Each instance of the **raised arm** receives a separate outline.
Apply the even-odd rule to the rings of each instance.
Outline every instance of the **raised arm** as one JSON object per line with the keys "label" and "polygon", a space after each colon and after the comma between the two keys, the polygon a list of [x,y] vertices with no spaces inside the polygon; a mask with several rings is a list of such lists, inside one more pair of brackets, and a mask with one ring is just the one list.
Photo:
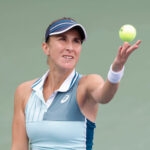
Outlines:
{"label": "raised arm", "polygon": [[127,42],[124,42],[122,46],[119,47],[118,52],[112,64],[108,73],[108,76],[106,81],[104,81],[101,77],[96,75],[88,76],[86,81],[89,81],[89,83],[87,83],[88,91],[87,93],[91,93],[89,95],[90,99],[92,99],[97,102],[100,103],[108,103],[114,96],[117,90],[121,79],[123,75],[125,63],[126,63],[129,57],[139,46],[141,42],[139,39],[135,44],[131,45]]}
{"label": "raised arm", "polygon": [[122,46],[119,47],[118,52],[112,64],[108,74],[108,78],[107,78],[106,82],[104,82],[102,89],[102,93],[101,98],[99,102],[102,103],[106,103],[110,101],[112,99],[116,92],[118,88],[119,83],[123,75],[125,63],[126,63],[129,57],[139,46],[141,42],[139,39],[135,44],[131,45],[127,42],[124,42]]}

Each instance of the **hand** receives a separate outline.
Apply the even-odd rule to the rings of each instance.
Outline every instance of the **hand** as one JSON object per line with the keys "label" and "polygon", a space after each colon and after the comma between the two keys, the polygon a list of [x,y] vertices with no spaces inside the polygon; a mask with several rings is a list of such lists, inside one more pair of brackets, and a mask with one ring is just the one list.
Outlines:
{"label": "hand", "polygon": [[137,49],[138,49],[139,46],[141,42],[141,40],[138,40],[137,42],[132,45],[131,46],[128,42],[124,42],[122,46],[119,47],[117,55],[112,65],[112,67],[113,71],[117,72],[121,70],[125,64],[128,58],[131,54],[132,53]]}

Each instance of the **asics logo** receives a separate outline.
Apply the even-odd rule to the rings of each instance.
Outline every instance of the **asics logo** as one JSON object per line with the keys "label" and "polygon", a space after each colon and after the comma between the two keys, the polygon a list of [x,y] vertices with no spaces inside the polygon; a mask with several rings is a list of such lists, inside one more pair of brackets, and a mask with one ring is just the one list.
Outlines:
{"label": "asics logo", "polygon": [[60,103],[64,103],[69,100],[70,95],[66,94],[68,95],[65,95],[62,99]]}

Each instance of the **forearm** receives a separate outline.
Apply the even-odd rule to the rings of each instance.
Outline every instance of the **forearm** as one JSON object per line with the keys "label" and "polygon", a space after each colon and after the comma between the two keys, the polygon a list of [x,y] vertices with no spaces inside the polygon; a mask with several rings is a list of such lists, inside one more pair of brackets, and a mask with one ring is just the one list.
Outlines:
{"label": "forearm", "polygon": [[102,90],[103,95],[102,93],[101,98],[101,99],[100,103],[105,104],[112,100],[112,99],[116,93],[118,89],[119,85],[119,83],[115,83],[115,84],[110,82],[108,79],[107,79],[104,84]]}
{"label": "forearm", "polygon": [[108,103],[114,96],[117,91],[117,90],[119,86],[120,80],[122,79],[124,72],[124,67],[123,65],[122,69],[117,72],[112,69],[112,65],[113,66],[112,64],[108,73],[107,79],[104,84],[102,90],[102,98],[100,103]]}

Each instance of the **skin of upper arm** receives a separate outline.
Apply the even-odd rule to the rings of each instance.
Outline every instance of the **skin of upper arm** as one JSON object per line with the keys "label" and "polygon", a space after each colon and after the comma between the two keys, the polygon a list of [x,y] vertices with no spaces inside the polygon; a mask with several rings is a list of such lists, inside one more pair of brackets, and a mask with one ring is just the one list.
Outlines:
{"label": "skin of upper arm", "polygon": [[91,74],[93,75],[86,75],[81,78],[79,82],[77,93],[77,98],[78,104],[82,113],[83,113],[85,117],[89,119],[90,121],[95,122],[99,106],[99,104],[98,99],[100,95],[99,96],[100,91],[96,91],[99,85],[100,87],[102,86],[104,81],[103,80],[99,75]]}
{"label": "skin of upper arm", "polygon": [[85,90],[85,100],[87,99],[95,102],[96,103],[103,103],[101,104],[107,103],[112,99],[118,88],[118,84],[113,84],[108,81],[109,80],[104,81],[104,80],[100,75],[94,74],[90,74],[92,75],[88,75],[84,77],[83,76],[82,83]]}
{"label": "skin of upper arm", "polygon": [[115,93],[117,89],[118,85],[119,84],[113,84],[108,81],[109,80],[104,81],[104,79],[100,76],[96,74],[91,74],[89,75],[83,76],[80,81],[78,86],[77,97],[78,103],[81,111],[85,116],[85,117],[94,122],[95,122],[99,106],[99,103],[103,104],[107,103],[111,100]]}
{"label": "skin of upper arm", "polygon": [[88,75],[84,77],[83,81],[85,84],[86,94],[86,98],[93,100],[97,103],[99,103],[101,99],[101,94],[104,83],[104,82],[103,78],[99,75],[95,74],[90,74],[92,75]]}
{"label": "skin of upper arm", "polygon": [[14,98],[14,110],[12,126],[12,145],[11,150],[28,150],[28,138],[26,133],[25,122],[25,111],[24,113],[26,103],[29,96],[31,92],[31,87],[30,89],[31,82],[27,82],[18,86],[18,88],[16,90]]}

